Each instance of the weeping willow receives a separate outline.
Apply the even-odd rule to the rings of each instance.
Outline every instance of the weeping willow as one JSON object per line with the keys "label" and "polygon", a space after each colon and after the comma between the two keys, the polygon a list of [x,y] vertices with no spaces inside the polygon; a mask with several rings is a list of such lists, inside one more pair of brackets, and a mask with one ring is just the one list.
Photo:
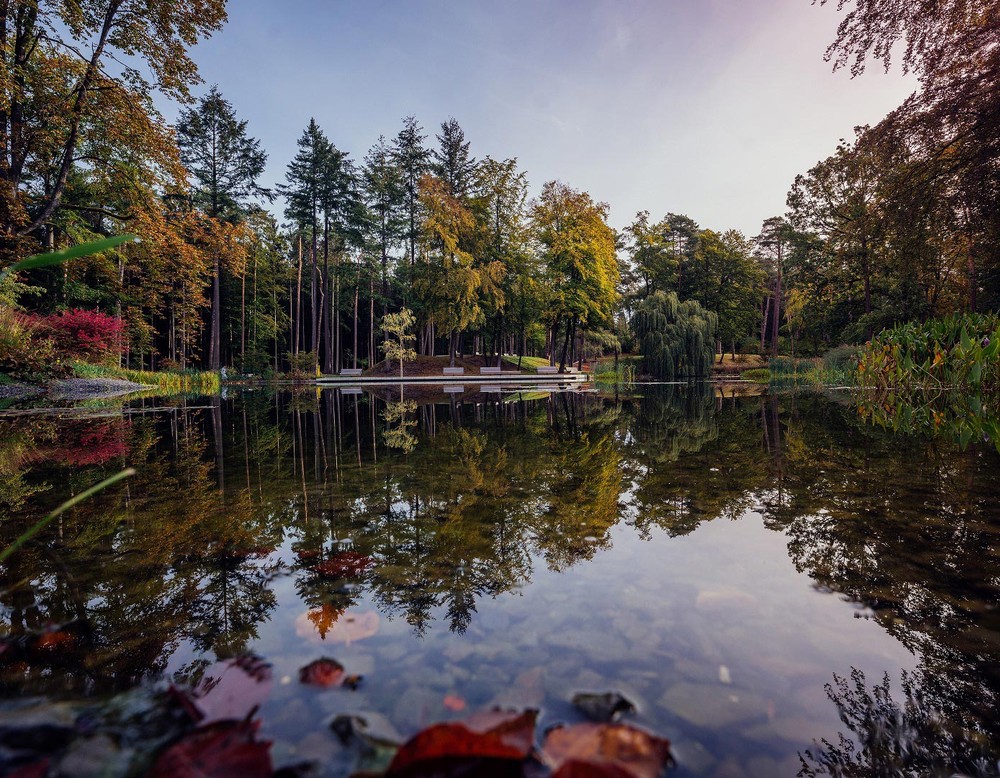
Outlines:
{"label": "weeping willow", "polygon": [[675,292],[666,293],[661,291],[653,294],[638,305],[632,323],[643,357],[644,371],[654,377],[665,380],[672,380],[680,378],[706,377],[711,375],[718,322],[717,314],[702,308],[698,302],[692,300],[680,302]]}

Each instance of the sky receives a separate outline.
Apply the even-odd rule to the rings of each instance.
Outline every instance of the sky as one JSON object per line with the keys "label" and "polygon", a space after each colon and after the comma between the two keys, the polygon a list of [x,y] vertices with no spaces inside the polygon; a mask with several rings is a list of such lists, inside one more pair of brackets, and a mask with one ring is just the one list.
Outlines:
{"label": "sky", "polygon": [[799,0],[230,0],[228,25],[192,52],[207,86],[216,84],[270,156],[263,185],[281,182],[298,138],[313,117],[333,143],[360,162],[380,134],[392,139],[408,114],[416,117],[433,145],[441,123],[453,116],[463,128],[475,157],[517,158],[536,194],[546,180],[558,179],[610,205],[610,224],[621,229],[642,209],[657,219],[669,212],[684,213],[706,228],[757,234],[763,219],[785,212],[785,196],[795,176],[831,154],[840,138],[852,138],[854,126],[876,123],[915,89],[915,81],[873,65],[858,79],[822,60],[841,15],[833,8]]}

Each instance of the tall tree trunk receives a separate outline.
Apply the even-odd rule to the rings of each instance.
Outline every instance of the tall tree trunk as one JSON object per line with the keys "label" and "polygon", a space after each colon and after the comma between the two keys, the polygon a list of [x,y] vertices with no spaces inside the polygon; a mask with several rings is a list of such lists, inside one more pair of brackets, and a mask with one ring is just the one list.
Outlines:
{"label": "tall tree trunk", "polygon": [[298,250],[297,273],[295,300],[295,312],[293,321],[294,329],[294,337],[293,354],[297,355],[300,351],[301,312],[302,302],[302,276],[303,266],[302,239],[300,234],[298,240]]}
{"label": "tall tree trunk", "polygon": [[774,303],[772,309],[772,334],[771,353],[772,357],[778,356],[780,319],[782,294],[782,246],[779,240],[777,252],[777,269],[774,294]]}
{"label": "tall tree trunk", "polygon": [[359,277],[355,283],[353,307],[353,340],[352,363],[352,368],[357,369],[358,337],[359,299]]}
{"label": "tall tree trunk", "polygon": [[221,264],[217,255],[214,262],[212,285],[212,294],[210,320],[209,345],[209,370],[216,371],[220,369],[221,332],[220,328],[221,308],[220,278],[221,272]]}

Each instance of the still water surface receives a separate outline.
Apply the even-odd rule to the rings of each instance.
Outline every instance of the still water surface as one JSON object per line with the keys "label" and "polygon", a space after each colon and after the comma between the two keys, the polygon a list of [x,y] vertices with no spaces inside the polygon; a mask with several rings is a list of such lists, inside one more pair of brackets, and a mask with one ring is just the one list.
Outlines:
{"label": "still water surface", "polygon": [[[126,691],[194,681],[214,660],[252,653],[271,662],[275,683],[259,715],[276,766],[316,759],[330,776],[349,773],[354,758],[327,729],[334,714],[360,712],[403,739],[431,723],[490,706],[540,709],[542,726],[582,719],[569,702],[576,692],[620,691],[638,708],[628,719],[672,740],[679,775],[782,776],[854,764],[875,773],[874,762],[900,756],[995,775],[1000,681],[1000,458],[994,448],[909,438],[863,426],[848,398],[813,395],[723,398],[709,385],[637,387],[622,395],[424,394],[405,404],[330,389],[287,395],[248,392],[220,399],[137,402],[120,412],[0,419],[0,544],[7,545],[40,514],[127,464],[139,475],[74,510],[0,568],[0,634],[8,643],[70,622],[75,639],[10,660],[0,651],[0,712],[28,697],[103,702]],[[299,684],[298,669],[325,655],[365,678],[358,689],[317,690]]]}

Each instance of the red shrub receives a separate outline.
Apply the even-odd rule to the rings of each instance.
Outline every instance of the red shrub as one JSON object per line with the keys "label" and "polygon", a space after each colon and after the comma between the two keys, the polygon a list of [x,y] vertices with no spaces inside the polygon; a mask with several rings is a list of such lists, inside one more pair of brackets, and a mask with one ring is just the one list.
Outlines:
{"label": "red shrub", "polygon": [[77,309],[51,315],[43,318],[40,322],[51,335],[59,352],[68,356],[93,361],[100,361],[113,355],[117,355],[123,344],[124,323],[121,319],[104,313]]}

